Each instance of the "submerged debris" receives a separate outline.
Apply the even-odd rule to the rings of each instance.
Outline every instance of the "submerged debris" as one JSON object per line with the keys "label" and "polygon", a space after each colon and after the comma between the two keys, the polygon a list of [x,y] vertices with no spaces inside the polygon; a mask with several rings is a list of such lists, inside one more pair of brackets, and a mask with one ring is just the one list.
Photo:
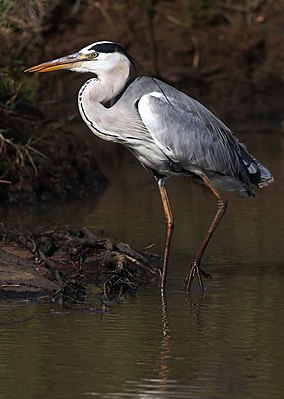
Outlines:
{"label": "submerged debris", "polygon": [[[23,273],[17,278],[17,268],[13,267],[13,284],[11,284],[10,262],[16,262],[10,259],[4,261],[2,256],[0,262],[0,295],[5,298],[5,292],[13,290],[13,286],[17,285],[19,291],[28,293],[35,290],[44,293],[45,297],[52,299],[62,304],[73,304],[85,302],[86,294],[86,284],[95,284],[100,287],[102,294],[108,299],[119,299],[127,295],[134,297],[138,287],[146,285],[156,281],[160,275],[161,259],[156,255],[134,250],[127,244],[119,242],[113,239],[104,237],[103,234],[95,234],[84,227],[75,231],[68,229],[40,229],[33,232],[20,232],[14,229],[9,229],[1,224],[0,229],[0,236],[2,240],[0,247],[0,252],[16,256],[19,268],[21,260],[29,263],[29,275],[35,273],[38,280],[32,279],[33,283],[27,284],[24,280]],[[52,288],[45,286],[38,277],[53,282]]]}
{"label": "submerged debris", "polygon": [[74,280],[73,281],[68,279],[66,281],[62,283],[58,289],[52,297],[53,302],[57,302],[62,306],[72,306],[73,304],[84,303],[87,295],[85,287]]}

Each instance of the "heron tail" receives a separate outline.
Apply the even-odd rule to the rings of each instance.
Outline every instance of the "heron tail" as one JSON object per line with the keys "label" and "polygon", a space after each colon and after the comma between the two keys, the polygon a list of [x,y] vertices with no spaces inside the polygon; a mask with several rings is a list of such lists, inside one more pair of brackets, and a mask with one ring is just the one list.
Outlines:
{"label": "heron tail", "polygon": [[256,159],[248,152],[246,147],[243,143],[239,143],[240,147],[240,154],[248,174],[249,180],[260,188],[262,188],[268,185],[274,181],[274,179],[270,171],[260,162]]}

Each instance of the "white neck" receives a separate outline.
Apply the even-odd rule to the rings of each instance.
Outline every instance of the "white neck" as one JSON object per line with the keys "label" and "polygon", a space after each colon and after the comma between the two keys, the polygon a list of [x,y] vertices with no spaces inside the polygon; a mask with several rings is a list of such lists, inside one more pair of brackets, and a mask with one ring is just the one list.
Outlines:
{"label": "white neck", "polygon": [[82,87],[79,92],[78,99],[79,110],[83,119],[90,129],[97,135],[105,140],[116,141],[117,134],[113,131],[109,123],[112,110],[111,108],[106,108],[103,104],[109,101],[121,93],[129,77],[130,66],[128,59],[126,61],[117,65],[110,70],[97,72],[97,78],[93,78],[87,81]]}
{"label": "white neck", "polygon": [[84,100],[94,102],[105,103],[109,101],[113,98],[117,96],[124,88],[129,77],[130,66],[128,60],[124,60],[126,61],[115,66],[110,70],[105,71],[105,70],[98,71],[97,78],[92,79],[86,83],[86,87],[83,86],[80,91],[84,91]]}

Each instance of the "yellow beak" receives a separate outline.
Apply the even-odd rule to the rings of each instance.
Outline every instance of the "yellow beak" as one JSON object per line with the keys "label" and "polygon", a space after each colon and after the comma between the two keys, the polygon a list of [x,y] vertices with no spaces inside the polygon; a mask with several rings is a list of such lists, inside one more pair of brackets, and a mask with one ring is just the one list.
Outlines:
{"label": "yellow beak", "polygon": [[84,62],[87,58],[88,57],[84,54],[76,53],[60,58],[50,61],[45,62],[27,69],[23,72],[50,72],[55,70],[64,69],[71,69],[76,67],[80,67],[83,61]]}

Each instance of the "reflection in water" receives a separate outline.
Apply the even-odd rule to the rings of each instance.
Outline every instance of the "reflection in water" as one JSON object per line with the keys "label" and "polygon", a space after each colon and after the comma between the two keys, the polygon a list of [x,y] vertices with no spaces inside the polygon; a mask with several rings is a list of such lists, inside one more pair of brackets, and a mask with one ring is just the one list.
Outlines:
{"label": "reflection in water", "polygon": [[[166,292],[161,292],[161,311],[162,333],[160,356],[160,367],[157,375],[157,379],[152,380],[156,382],[152,387],[157,386],[155,394],[158,398],[160,394],[163,397],[171,397],[173,393],[171,393],[174,384],[175,386],[175,395],[179,397],[184,397],[184,393],[180,392],[179,381],[177,380],[170,380],[171,368],[171,359],[174,355],[174,349],[171,348],[171,330],[168,315],[167,295]],[[188,317],[190,321],[193,325],[198,325],[200,308],[203,294],[201,293],[193,298],[191,294],[186,294],[184,298]],[[186,339],[190,342],[190,337],[187,337],[186,330],[184,339]],[[145,394],[149,394],[146,389]],[[153,394],[153,389],[151,393]]]}
{"label": "reflection in water", "polygon": [[166,388],[168,380],[169,374],[169,369],[170,347],[170,330],[168,318],[167,301],[165,292],[161,291],[161,309],[162,331],[161,351],[160,356],[160,370],[158,374],[161,382],[161,393],[166,392]]}
{"label": "reflection in water", "polygon": [[[185,296],[180,289],[189,264],[208,226],[216,205],[214,199],[203,190],[180,179],[169,181],[169,196],[172,203],[176,224],[169,273],[167,296],[161,298],[158,286],[139,292],[135,303],[125,302],[111,308],[103,316],[80,309],[68,312],[61,312],[49,305],[19,304],[0,305],[0,361],[1,399],[84,398],[90,396],[105,398],[164,398],[225,399],[229,398],[280,399],[283,395],[284,345],[283,341],[284,315],[281,299],[283,295],[284,221],[283,194],[284,164],[281,149],[282,138],[277,135],[251,135],[243,138],[252,152],[272,170],[276,181],[271,187],[258,191],[256,199],[249,202],[230,195],[228,212],[208,249],[203,266],[214,278],[206,283],[206,291],[203,297],[195,286],[191,296]],[[91,229],[104,228],[139,249],[154,242],[156,246],[150,251],[161,252],[164,244],[164,220],[159,196],[152,178],[131,158],[122,157],[120,152],[114,152],[110,159],[104,158],[111,183],[95,204],[89,201],[58,206],[1,210],[1,220],[26,228],[42,225],[69,225],[75,228],[85,225]],[[95,302],[96,298],[90,287],[88,301]]]}

